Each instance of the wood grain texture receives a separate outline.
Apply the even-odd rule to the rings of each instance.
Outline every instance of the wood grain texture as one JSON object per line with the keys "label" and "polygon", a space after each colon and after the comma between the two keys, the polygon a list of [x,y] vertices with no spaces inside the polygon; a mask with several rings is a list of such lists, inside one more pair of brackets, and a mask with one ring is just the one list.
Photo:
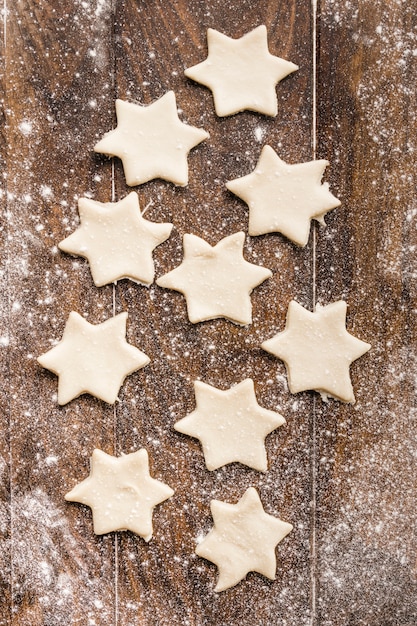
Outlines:
{"label": "wood grain texture", "polygon": [[321,3],[318,91],[318,153],[332,161],[332,183],[339,192],[343,205],[328,218],[328,230],[317,239],[317,298],[324,303],[344,297],[348,303],[348,328],[357,336],[372,343],[372,350],[351,368],[357,399],[355,406],[322,405],[317,417],[318,496],[318,624],[375,624],[412,626],[417,620],[416,570],[417,548],[415,539],[416,517],[415,397],[416,299],[416,225],[415,221],[416,123],[415,90],[417,67],[413,51],[417,24],[415,6],[393,0],[382,4],[371,2],[350,3],[325,1]]}
{"label": "wood grain texture", "polygon": [[[121,453],[146,445],[158,476],[177,491],[173,499],[155,514],[156,535],[148,547],[126,533],[119,540],[119,618],[126,625],[136,619],[145,624],[238,624],[242,619],[249,625],[274,623],[278,615],[286,623],[308,623],[310,606],[309,559],[311,457],[303,444],[308,439],[311,398],[306,398],[293,410],[293,400],[270,381],[275,379],[279,364],[261,352],[259,344],[284,322],[287,302],[295,291],[307,306],[311,306],[312,250],[298,250],[281,239],[253,238],[245,244],[246,258],[275,270],[276,276],[253,293],[254,322],[247,330],[222,320],[192,326],[187,320],[184,297],[153,286],[147,290],[122,282],[116,289],[117,307],[130,312],[133,336],[141,337],[143,348],[151,358],[151,365],[143,370],[139,393],[132,378],[126,383],[118,410],[117,439]],[[149,219],[174,222],[174,234],[156,255],[159,276],[179,264],[182,257],[181,238],[187,231],[203,237],[212,245],[225,236],[247,228],[247,208],[225,190],[224,182],[254,169],[262,144],[256,141],[255,128],[261,127],[271,145],[281,144],[285,159],[311,158],[311,16],[300,4],[285,5],[278,11],[275,3],[240,2],[238,14],[232,5],[195,3],[124,2],[117,5],[115,46],[116,90],[119,97],[147,104],[162,96],[168,89],[174,89],[184,120],[209,132],[211,139],[192,151],[189,158],[190,184],[185,190],[157,180],[140,187],[139,197]],[[247,112],[224,120],[215,117],[211,92],[184,78],[183,70],[207,56],[206,30],[209,26],[238,38],[260,23],[267,23],[271,52],[292,59],[308,58],[308,62],[292,83],[284,80],[279,89],[280,116],[274,121]],[[195,407],[192,382],[197,378],[224,389],[252,375],[261,405],[281,410],[288,418],[288,427],[268,438],[271,470],[264,476],[237,464],[214,473],[206,471],[199,443],[176,433],[171,426]],[[258,487],[268,510],[289,519],[288,502],[298,511],[293,517],[299,529],[280,556],[276,583],[251,575],[246,583],[218,596],[212,592],[217,575],[215,566],[194,556],[197,537],[207,532],[212,524],[209,505],[212,498],[236,502],[250,484]],[[127,190],[119,163],[115,163],[117,197],[124,196]]]}
{"label": "wood grain texture", "polygon": [[[100,14],[69,2],[50,3],[21,0],[8,7],[7,22],[6,70],[8,227],[10,235],[8,250],[9,271],[8,278],[10,333],[9,421],[11,470],[11,548],[12,622],[20,625],[82,623],[92,619],[112,621],[115,610],[114,557],[114,539],[111,535],[98,540],[84,530],[90,526],[76,507],[64,506],[63,496],[88,468],[88,457],[94,447],[99,446],[111,452],[113,448],[113,409],[91,399],[82,399],[61,409],[56,402],[56,377],[39,368],[36,358],[60,338],[69,312],[74,309],[96,323],[112,315],[112,287],[94,292],[89,271],[69,257],[58,254],[56,245],[77,223],[77,197],[88,192],[103,201],[111,189],[110,168],[98,167],[91,152],[98,120],[106,116],[111,124],[112,105],[100,111],[89,104],[94,100],[101,101],[104,92],[112,100],[112,15]],[[100,66],[91,52],[98,44],[101,49]],[[102,595],[107,598],[103,609],[96,605]]]}
{"label": "wood grain texture", "polygon": [[[6,168],[7,146],[7,139],[5,113],[6,103],[2,98],[0,113],[0,166],[2,174],[0,178],[0,193],[1,197],[0,220],[0,288],[2,296],[0,300],[0,440],[0,592],[2,600],[0,604],[0,623],[6,623],[10,621],[11,611],[11,529],[10,516],[11,512],[10,501],[10,448],[9,425],[9,391],[8,387],[9,375],[9,342],[8,287],[8,257],[7,253],[9,232],[8,228],[6,194],[6,179],[4,175]],[[4,53],[5,47],[3,21],[4,23],[4,15],[1,20],[0,57],[0,93],[5,94],[5,70]]]}
{"label": "wood grain texture", "polygon": [[[79,1],[16,0],[7,6],[3,86],[5,119],[0,150],[7,182],[2,208],[0,337],[10,337],[0,349],[1,459],[1,581],[0,624],[24,625],[181,626],[360,626],[410,626],[416,622],[415,461],[415,285],[415,78],[415,11],[401,2],[321,0],[317,20],[317,77],[313,73],[313,9],[303,0],[260,1],[110,0]],[[112,161],[91,151],[96,141],[115,125],[114,98],[149,104],[173,88],[182,120],[208,131],[211,137],[189,153],[190,183],[185,189],[156,180],[136,188],[147,219],[174,223],[173,236],[155,251],[157,277],[181,263],[183,233],[191,232],[214,244],[225,236],[247,228],[247,206],[226,190],[224,182],[253,171],[263,144],[270,143],[287,162],[309,161],[314,157],[313,85],[316,84],[317,156],[331,161],[325,177],[343,205],[327,216],[327,229],[317,228],[305,249],[298,249],[278,234],[245,239],[245,259],[272,269],[274,276],[253,292],[253,324],[244,329],[224,320],[189,324],[183,295],[154,286],[148,288],[126,281],[99,289],[94,286],[87,262],[58,252],[55,246],[78,225],[77,200],[83,194],[103,202],[120,200],[128,191],[119,159]],[[288,394],[283,364],[262,351],[259,344],[283,328],[288,303],[293,298],[308,308],[343,298],[348,302],[348,331],[373,345],[372,351],[351,367],[357,404],[324,403],[314,393]],[[151,364],[127,378],[114,408],[86,395],[60,408],[56,402],[57,378],[39,367],[35,359],[59,339],[71,309],[98,323],[121,311],[128,311],[128,340],[151,357]],[[199,442],[173,431],[173,423],[194,409],[193,382],[197,378],[223,389],[252,376],[260,405],[283,413],[288,423],[266,438],[270,470],[264,475],[236,463],[212,473],[206,470]],[[227,118],[215,117],[211,91],[185,78],[182,70],[206,58],[206,28],[211,27],[237,38],[260,24],[267,25],[270,52],[299,64],[300,70],[277,86],[279,110],[276,120],[248,112]],[[175,488],[175,496],[154,510],[154,536],[148,544],[131,532],[94,536],[90,508],[64,502],[64,494],[88,474],[89,458],[95,446],[116,455],[147,447],[152,475]],[[248,486],[258,487],[266,511],[294,524],[294,530],[277,549],[277,579],[272,582],[254,573],[234,588],[215,595],[216,567],[193,554],[197,542],[212,526],[209,503],[214,498],[236,503]]]}

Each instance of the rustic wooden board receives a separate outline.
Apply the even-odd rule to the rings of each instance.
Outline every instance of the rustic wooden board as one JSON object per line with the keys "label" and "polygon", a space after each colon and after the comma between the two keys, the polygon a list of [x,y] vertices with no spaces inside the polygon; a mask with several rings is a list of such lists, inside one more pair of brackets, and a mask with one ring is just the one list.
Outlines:
{"label": "rustic wooden board", "polygon": [[[0,299],[0,396],[0,504],[0,584],[3,606],[0,610],[1,619],[5,622],[9,620],[11,608],[10,584],[11,574],[10,492],[10,450],[9,427],[9,346],[8,299],[7,295],[8,275],[7,249],[8,233],[5,196],[6,192],[5,180],[7,144],[4,104],[3,100],[0,122],[0,166],[3,174],[0,178],[0,192],[2,201],[0,225],[0,288],[3,295]],[[0,38],[0,91],[5,94],[4,30]]]}
{"label": "rustic wooden board", "polygon": [[[88,457],[95,445],[107,450],[113,446],[113,409],[89,397],[60,410],[56,402],[56,378],[40,369],[35,358],[60,338],[68,313],[74,309],[98,323],[112,314],[112,286],[95,292],[87,267],[57,253],[56,245],[77,223],[76,197],[89,192],[104,201],[111,191],[111,166],[99,166],[90,152],[99,120],[112,121],[112,21],[109,15],[68,2],[32,2],[22,0],[8,6],[6,27],[7,43],[5,55],[6,73],[8,226],[10,235],[8,246],[8,287],[10,330],[9,420],[11,475],[10,497],[11,511],[11,552],[12,624],[81,623],[89,619],[112,622],[115,611],[114,560],[114,536],[96,540],[91,534],[89,523],[76,508],[63,506],[62,498],[67,487],[77,481],[88,466]],[[108,101],[99,109],[89,104],[95,100],[100,104],[105,93]],[[91,51],[101,48],[100,67]],[[107,598],[102,608],[94,604],[103,596]]]}
{"label": "rustic wooden board", "polygon": [[[105,625],[281,626],[367,624],[410,626],[416,622],[415,435],[413,428],[415,361],[415,212],[415,125],[415,17],[413,9],[395,1],[321,1],[315,24],[315,6],[301,0],[210,2],[139,0],[98,0],[90,2],[16,0],[6,8],[3,87],[5,119],[2,138],[7,186],[3,195],[1,241],[1,338],[1,408],[2,499],[0,560],[3,601],[0,606],[0,624],[26,625],[95,624]],[[224,182],[253,170],[263,144],[270,143],[289,163],[325,157],[332,163],[326,176],[343,205],[327,217],[328,229],[316,228],[306,249],[298,249],[278,235],[246,239],[245,258],[273,269],[273,277],[253,292],[254,322],[244,330],[222,319],[192,326],[187,320],[184,298],[179,294],[122,281],[115,287],[94,288],[87,262],[58,253],[55,245],[78,226],[77,198],[85,194],[101,201],[119,200],[128,192],[120,162],[92,153],[94,142],[115,125],[114,101],[117,97],[148,104],[173,88],[183,120],[210,132],[210,139],[190,152],[190,186],[181,188],[155,180],[136,189],[149,220],[174,222],[173,236],[154,253],[158,276],[175,267],[182,258],[181,237],[189,231],[215,243],[228,234],[247,229],[247,207],[225,189]],[[352,367],[357,404],[324,403],[314,393],[288,394],[283,365],[260,350],[259,344],[283,327],[288,301],[294,298],[308,308],[343,298],[349,303],[348,330],[374,345],[372,351]],[[69,312],[75,309],[95,324],[120,311],[129,311],[128,339],[151,357],[150,365],[127,378],[114,408],[86,395],[61,408],[56,403],[57,378],[39,367],[35,358],[60,338]],[[249,376],[255,380],[259,404],[284,414],[288,423],[266,439],[271,469],[264,475],[236,464],[214,472],[206,471],[199,443],[172,430],[173,423],[194,408],[193,381],[198,378],[223,389]],[[248,112],[222,119],[215,117],[211,92],[184,77],[183,70],[206,57],[206,30],[209,26],[237,38],[261,23],[267,24],[271,52],[297,63],[301,69],[278,86],[279,113],[275,120]],[[154,511],[154,536],[149,544],[130,532],[95,537],[89,508],[64,502],[63,495],[88,474],[89,458],[95,446],[116,455],[147,447],[153,475],[176,489],[175,496]],[[208,502],[214,497],[235,503],[249,485],[257,486],[267,511],[294,524],[294,531],[278,548],[277,579],[273,582],[253,574],[233,589],[214,595],[216,567],[194,555],[196,540],[212,526]],[[317,72],[314,76],[314,46],[317,50]]]}
{"label": "rustic wooden board", "polygon": [[344,204],[328,218],[328,230],[317,239],[317,299],[322,302],[345,298],[349,306],[348,325],[356,335],[372,342],[372,350],[351,368],[358,402],[352,407],[332,403],[321,408],[317,415],[317,617],[319,625],[348,624],[415,624],[417,619],[416,552],[416,431],[415,427],[416,337],[416,233],[415,210],[417,125],[415,95],[417,65],[415,60],[416,12],[414,3],[322,1],[319,23],[318,92],[318,156],[328,158],[332,164],[332,183]]}

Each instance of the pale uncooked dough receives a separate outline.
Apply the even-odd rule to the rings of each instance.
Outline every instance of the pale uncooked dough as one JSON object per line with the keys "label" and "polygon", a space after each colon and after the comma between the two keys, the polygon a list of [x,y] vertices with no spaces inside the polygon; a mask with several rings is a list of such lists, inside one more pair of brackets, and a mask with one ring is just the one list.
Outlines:
{"label": "pale uncooked dough", "polygon": [[254,384],[251,379],[247,379],[225,391],[199,381],[195,381],[194,386],[196,401],[196,410],[176,423],[174,427],[177,431],[199,439],[202,445],[207,469],[213,470],[230,463],[239,462],[264,473],[267,469],[267,457],[265,447],[265,439],[268,434],[285,423],[285,419],[278,413],[263,408],[258,404],[255,394]]}
{"label": "pale uncooked dough", "polygon": [[252,307],[250,297],[252,290],[273,274],[270,270],[247,262],[243,257],[244,233],[238,232],[223,239],[213,247],[204,240],[194,235],[186,234],[183,239],[184,257],[181,265],[155,281],[159,286],[178,291],[184,294],[186,299],[189,319],[192,323],[223,317],[243,326],[252,322]]}
{"label": "pale uncooked dough", "polygon": [[181,122],[178,116],[174,91],[169,91],[157,101],[147,106],[143,106],[117,99],[116,103],[117,127],[105,135],[94,147],[95,152],[118,157],[122,160],[126,181],[129,186],[139,185],[155,178],[160,178],[184,187],[188,182],[188,166],[187,157],[190,150],[201,142],[209,137],[206,131]]}
{"label": "pale uncooked dough", "polygon": [[186,76],[208,87],[213,93],[216,115],[221,116],[228,116],[244,110],[250,110],[262,113],[269,116],[276,116],[277,110],[276,84],[289,74],[297,70],[298,66],[290,62],[270,54],[267,41],[267,30],[265,26],[261,25],[237,40],[210,28],[207,30],[208,56],[206,60],[185,70]]}
{"label": "pale uncooked dough", "polygon": [[98,287],[124,278],[128,278],[149,286],[154,280],[154,264],[151,252],[169,237],[173,225],[169,223],[155,223],[147,220],[141,215],[138,194],[132,192],[119,202],[102,203],[86,198],[81,198],[78,203],[81,225],[77,230],[59,244],[60,249],[70,254],[83,256],[88,259],[94,282]]}
{"label": "pale uncooked dough", "polygon": [[306,390],[317,390],[325,399],[329,396],[352,404],[355,399],[350,377],[349,365],[370,349],[370,345],[348,333],[345,326],[347,305],[344,301],[338,301],[326,306],[317,306],[314,312],[308,311],[295,301],[291,301],[288,308],[285,330],[263,343],[262,348],[285,362],[288,375],[288,383],[291,393],[297,393]]}
{"label": "pale uncooked dough", "polygon": [[276,573],[276,560],[275,549],[278,543],[293,529],[292,525],[266,513],[256,489],[250,486],[236,505],[216,500],[211,500],[211,509],[214,522],[214,527],[196,548],[196,554],[212,562],[218,567],[219,575],[215,591],[222,591],[235,585],[243,579],[251,571],[257,572],[271,579],[275,579]]}
{"label": "pale uncooked dough", "polygon": [[304,163],[290,164],[283,162],[270,145],[265,145],[262,151],[255,170],[251,174],[225,183],[228,189],[249,205],[249,234],[254,236],[274,232],[280,232],[299,246],[305,246],[308,242],[311,220],[315,219],[324,225],[324,217],[327,212],[341,204],[339,200],[330,193],[328,183],[321,183],[324,170],[329,163],[325,160],[317,160]]}
{"label": "pale uncooked dough", "polygon": [[122,313],[96,325],[91,324],[76,312],[71,312],[67,321],[61,341],[50,350],[36,359],[43,367],[55,373],[58,377],[58,404],[63,405],[82,394],[87,393],[112,404],[116,401],[119,390],[126,376],[148,364],[150,360],[148,356],[126,341],[126,331],[127,313]]}
{"label": "pale uncooked dough", "polygon": [[112,456],[96,448],[91,456],[91,469],[89,477],[74,487],[65,497],[66,501],[79,502],[92,508],[94,532],[100,534],[121,530],[129,530],[141,536],[148,542],[151,538],[153,533],[152,522],[152,514],[154,507],[171,497],[174,492],[168,485],[150,476],[148,454],[145,448],[136,452],[118,457]]}

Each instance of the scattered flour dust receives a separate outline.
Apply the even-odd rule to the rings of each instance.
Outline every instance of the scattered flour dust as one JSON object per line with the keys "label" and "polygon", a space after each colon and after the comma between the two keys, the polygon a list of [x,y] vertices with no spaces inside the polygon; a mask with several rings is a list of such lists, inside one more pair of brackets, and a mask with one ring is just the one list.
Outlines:
{"label": "scattered flour dust", "polygon": [[[386,326],[375,338],[371,357],[375,364],[374,385],[380,389],[379,397],[366,399],[366,393],[358,393],[358,400],[347,426],[338,421],[338,437],[340,441],[345,428],[347,453],[341,445],[338,452],[330,443],[329,452],[335,458],[322,458],[323,470],[330,478],[326,508],[321,514],[317,546],[321,571],[320,602],[326,609],[320,620],[320,626],[332,626],[337,623],[350,624],[398,624],[409,626],[417,623],[417,585],[415,575],[417,552],[412,530],[415,525],[417,456],[416,407],[409,404],[417,390],[417,363],[412,345],[398,346],[398,338],[390,337],[389,320],[380,316]],[[388,201],[394,221],[403,220],[399,229],[386,222],[383,226],[375,270],[381,278],[381,293],[385,287],[386,293],[374,305],[377,315],[393,305],[389,294],[399,295],[395,314],[401,314],[405,328],[415,328],[415,314],[410,307],[416,288],[415,238],[416,218],[415,182],[416,120],[415,91],[417,44],[415,25],[415,5],[407,0],[376,3],[372,0],[327,0],[322,17],[326,28],[351,41],[352,51],[357,51],[358,72],[347,78],[359,81],[348,83],[361,127],[371,140],[376,158],[364,175],[375,170],[375,187],[371,189],[370,198],[374,203],[378,198]],[[335,106],[335,127],[347,112]],[[325,433],[318,434],[320,446],[325,449]],[[355,431],[355,425],[360,423],[360,432]],[[402,124],[392,122],[401,118]]]}
{"label": "scattered flour dust", "polygon": [[77,0],[76,4],[84,11],[90,16],[101,17],[111,12],[112,8],[112,0]]}
{"label": "scattered flour dust", "polygon": [[[109,600],[114,593],[113,589],[107,588],[104,579],[90,577],[79,541],[72,534],[67,520],[62,511],[56,508],[45,492],[37,488],[33,493],[13,496],[13,510],[11,522],[12,532],[12,592],[14,598],[37,598],[36,613],[33,617],[33,623],[53,624],[55,626],[68,626],[74,604],[85,608],[86,624],[112,624],[113,614],[109,609]],[[10,546],[4,543],[0,547],[0,552],[6,554]],[[25,612],[26,618],[30,618],[30,607]],[[39,616],[39,606],[43,612],[41,622]]]}
{"label": "scattered flour dust", "polygon": [[[415,88],[413,80],[403,81],[404,73],[409,73],[409,65],[416,65],[417,47],[417,31],[413,29],[414,21],[412,17],[415,10],[414,4],[408,0],[392,0],[375,12],[375,0],[363,0],[361,12],[356,1],[346,0],[329,0],[323,18],[327,26],[336,29],[349,30],[355,47],[362,45],[365,49],[364,59],[362,63],[364,70],[357,88],[357,95],[365,127],[373,141],[379,146],[382,155],[389,144],[390,149],[399,152],[403,150],[402,137],[397,131],[397,125],[391,122],[398,113],[398,96],[413,101]],[[381,82],[379,68],[386,76],[386,80]],[[388,80],[393,87],[389,89],[385,88]],[[370,16],[375,19],[374,23],[366,21]],[[410,141],[414,143],[415,150],[415,137],[410,137]],[[404,26],[409,23],[409,30]],[[410,142],[409,149],[414,149]]]}
{"label": "scattered flour dust", "polygon": [[[321,518],[318,552],[322,569],[321,591],[324,595],[323,605],[329,612],[323,619],[322,626],[345,622],[358,624],[367,606],[367,624],[388,624],[382,612],[384,605],[395,605],[395,598],[407,598],[412,550],[402,539],[411,535],[406,514],[402,515],[401,497],[411,498],[417,446],[407,449],[398,445],[399,440],[410,440],[401,430],[401,423],[412,432],[415,416],[398,399],[398,386],[388,404],[377,418],[386,417],[379,432],[375,408],[358,405],[361,414],[356,417],[369,424],[370,441],[346,468],[345,484],[332,484],[334,509],[330,520]],[[97,572],[100,568],[95,559],[107,560],[90,546],[84,545],[81,533],[76,537],[70,522],[43,490],[37,489],[29,494],[13,496],[13,576],[15,597],[40,598],[44,625],[67,626],[74,604],[85,607],[85,624],[113,624],[115,619],[108,609],[114,590],[105,586],[108,576],[101,579],[91,576],[86,568],[91,562],[91,570]],[[308,416],[309,406],[306,398],[289,397],[285,376],[275,373],[283,370],[273,367],[274,380],[263,392],[269,408],[278,408],[288,419],[287,431],[270,437],[271,471],[262,480],[263,491],[271,512],[277,514],[285,505],[285,486],[301,496],[292,502],[287,519],[298,527],[282,554],[293,555],[286,563],[308,564],[308,532],[310,517],[304,493],[308,477],[305,460],[310,454],[307,418],[295,426],[292,412]],[[366,35],[360,35],[358,1],[328,0],[323,19],[334,28],[349,28],[354,42],[378,50],[377,64],[381,67],[391,62],[392,51],[396,54],[398,75],[397,88],[404,96],[406,88],[400,79],[407,65],[416,55],[415,33],[403,33],[392,22],[391,9],[414,10],[410,0],[391,0]],[[193,344],[172,315],[168,297],[166,310],[160,309],[161,318],[166,317],[161,327],[173,330],[160,339],[165,342],[167,375],[190,381],[195,377],[192,365],[200,359],[212,383],[220,386],[224,379],[221,346],[212,344],[208,325],[193,330],[196,340]],[[380,151],[384,151],[389,142],[397,151],[400,147],[391,122],[396,97],[381,93],[368,68],[356,88],[361,115],[367,117],[366,129]],[[194,520],[201,520],[202,512],[195,495],[208,501],[208,496],[233,501],[229,485],[238,485],[242,475],[236,467],[217,474],[218,486],[212,494],[214,477],[201,472],[194,481],[190,475],[191,495],[188,505]],[[298,566],[285,571],[286,582],[275,605],[286,609],[281,625],[295,626],[290,617],[297,613],[297,625],[303,626],[310,622],[302,595],[306,588],[303,572]],[[34,263],[29,254],[40,248],[42,232],[35,222],[30,233],[22,232],[22,247],[13,271],[27,277]],[[92,20],[110,14],[114,3],[110,0],[76,0],[76,7]],[[54,279],[67,280],[63,264],[56,263],[39,286],[40,302],[48,303],[53,294]],[[196,577],[196,561],[190,557],[190,571],[184,558],[184,580],[199,584],[205,593],[211,581],[206,565],[201,561],[201,577]],[[406,372],[409,379],[416,370],[406,354],[402,359],[393,358],[394,367],[386,379],[397,379]],[[199,451],[187,441],[175,440],[191,469],[198,469]],[[101,50],[99,24],[93,29],[90,56],[98,66],[106,51]],[[415,594],[395,623],[410,626],[417,612]],[[39,191],[43,202],[57,202],[63,191],[46,183]],[[28,117],[21,120],[19,130],[25,136],[35,135],[40,122]],[[55,325],[57,310],[38,305],[36,316],[31,311],[28,317],[29,329],[35,322],[40,310]],[[66,195],[72,210],[63,211],[69,232],[76,228],[76,201]],[[394,480],[400,462],[411,468],[409,478],[400,487]],[[182,363],[185,349],[190,351],[190,373],[176,373],[176,361]],[[226,357],[242,369],[242,376],[250,374],[251,362],[245,367],[237,352]],[[261,124],[254,129],[252,137],[260,144],[268,138]],[[0,509],[0,530],[7,527],[7,511]],[[265,331],[248,348],[249,358],[265,335]],[[408,210],[409,227],[415,226],[416,208]],[[93,111],[100,101],[88,93],[88,106]],[[175,623],[176,597],[168,597],[173,618]],[[167,432],[165,426],[161,431],[161,457],[165,454],[163,438]],[[12,304],[11,314],[19,314],[21,306],[17,301]],[[55,466],[56,456],[45,458],[46,466]],[[56,254],[55,240],[52,235],[46,242]],[[6,555],[9,547],[6,540],[0,547],[0,554]],[[201,538],[207,530],[198,525],[195,536]],[[159,307],[164,303],[164,294],[156,292]],[[5,334],[0,341],[0,347],[7,347],[8,339]],[[364,589],[364,572],[368,572],[369,588]],[[32,201],[28,192],[22,200],[28,206]],[[270,601],[269,587],[265,584],[264,596]],[[362,5],[374,6],[374,0],[363,0]],[[137,609],[134,597],[131,604],[132,616]],[[398,281],[398,270],[393,265],[394,277]],[[409,137],[411,151],[416,137]],[[173,415],[179,417],[179,409],[174,406]],[[196,350],[200,340],[204,353]],[[13,227],[14,232],[20,232],[17,222]],[[222,599],[209,597],[214,604]],[[327,475],[332,475],[331,459]],[[37,614],[32,624],[40,622]],[[289,433],[282,448],[285,432]],[[84,557],[76,558],[82,549]]]}
{"label": "scattered flour dust", "polygon": [[19,129],[23,135],[27,136],[31,134],[33,130],[33,124],[31,121],[27,120],[23,120],[19,125]]}

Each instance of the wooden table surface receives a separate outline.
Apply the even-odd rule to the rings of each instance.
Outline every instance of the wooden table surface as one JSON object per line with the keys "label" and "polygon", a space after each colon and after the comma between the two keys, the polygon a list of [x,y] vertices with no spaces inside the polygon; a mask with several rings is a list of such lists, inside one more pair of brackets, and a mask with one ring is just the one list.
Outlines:
{"label": "wooden table surface", "polygon": [[[417,8],[414,0],[319,0],[317,6],[307,0],[85,0],[4,0],[1,79],[1,242],[0,397],[1,401],[0,618],[1,625],[206,626],[413,626],[417,623],[416,532],[416,217],[416,96]],[[183,295],[122,280],[116,286],[94,287],[87,262],[58,252],[57,244],[78,226],[77,198],[85,195],[103,202],[121,199],[128,191],[120,162],[93,153],[93,145],[115,125],[115,97],[147,104],[173,89],[183,118],[212,136],[189,154],[190,184],[182,189],[158,179],[136,188],[149,220],[173,222],[173,237],[154,253],[158,277],[180,263],[182,234],[191,232],[214,244],[224,236],[247,228],[247,206],[227,191],[223,183],[253,170],[263,145],[269,142],[288,163],[324,158],[330,161],[325,178],[343,204],[327,216],[328,228],[314,227],[308,245],[302,250],[279,235],[246,238],[245,258],[270,268],[274,276],[253,292],[254,323],[243,329],[223,319],[194,325],[188,322]],[[324,403],[316,393],[289,394],[283,363],[260,350],[260,343],[283,328],[288,303],[293,298],[309,309],[341,299],[348,303],[347,329],[373,348],[350,368],[357,404]],[[127,378],[114,407],[85,395],[60,408],[56,402],[57,378],[39,366],[35,358],[60,339],[68,315],[73,309],[97,324],[118,312],[128,311],[128,339],[151,357],[151,364]],[[266,439],[270,468],[265,475],[235,463],[213,473],[206,470],[199,442],[173,431],[173,423],[194,409],[193,381],[198,378],[223,389],[252,376],[260,405],[283,413],[288,423]],[[300,70],[277,86],[279,113],[275,119],[248,112],[225,118],[215,117],[211,91],[185,78],[183,70],[207,57],[206,30],[208,26],[237,38],[261,24],[267,25],[270,52],[299,64]],[[154,538],[148,544],[130,531],[94,536],[90,508],[64,501],[64,494],[88,475],[89,457],[96,446],[115,456],[147,447],[153,475],[177,490],[174,497],[154,510]],[[194,555],[196,540],[213,526],[208,503],[214,498],[236,503],[248,486],[257,487],[267,512],[294,524],[294,530],[277,548],[277,574],[275,582],[253,573],[234,588],[215,595],[216,566]]]}

